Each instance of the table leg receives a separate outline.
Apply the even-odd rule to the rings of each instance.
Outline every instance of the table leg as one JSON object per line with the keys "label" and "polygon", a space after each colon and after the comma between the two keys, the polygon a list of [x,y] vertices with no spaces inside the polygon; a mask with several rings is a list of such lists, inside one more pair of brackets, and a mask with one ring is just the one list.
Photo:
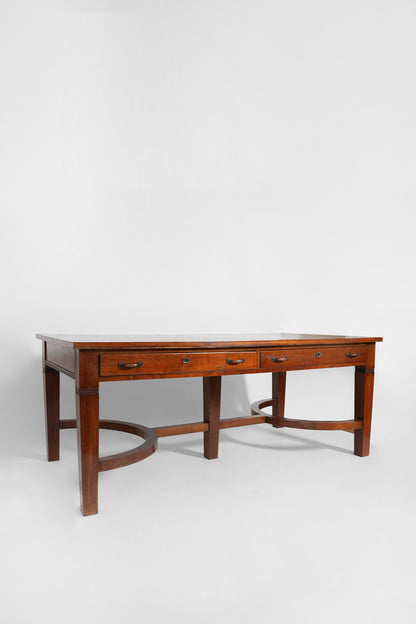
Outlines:
{"label": "table leg", "polygon": [[362,428],[354,431],[354,454],[362,457],[369,456],[373,394],[374,376],[374,368],[370,368],[358,365],[355,369],[355,420],[362,420]]}
{"label": "table leg", "polygon": [[79,479],[80,488],[81,510],[84,516],[96,514],[98,510],[99,436],[99,404],[98,373],[98,356],[94,352],[82,351],[76,351],[76,358],[75,372],[76,392],[77,429],[78,449]]}
{"label": "table leg", "polygon": [[60,372],[45,365],[43,371],[44,395],[45,417],[46,433],[47,455],[48,461],[54,461],[59,460],[60,423],[59,425],[60,411]]}
{"label": "table leg", "polygon": [[203,394],[204,416],[204,422],[209,423],[209,430],[204,432],[204,454],[206,458],[213,459],[218,457],[219,433],[220,413],[221,391],[221,376],[203,377]]}
{"label": "table leg", "polygon": [[84,516],[98,513],[98,472],[99,426],[99,399],[98,388],[88,389],[84,389],[76,388],[77,424],[78,454],[80,495],[81,499],[81,510]]}
{"label": "table leg", "polygon": [[[272,372],[272,397],[273,401],[272,406],[272,416],[284,418],[285,404],[286,380],[286,372]],[[273,427],[277,428],[285,426],[280,424],[274,424],[273,422]]]}

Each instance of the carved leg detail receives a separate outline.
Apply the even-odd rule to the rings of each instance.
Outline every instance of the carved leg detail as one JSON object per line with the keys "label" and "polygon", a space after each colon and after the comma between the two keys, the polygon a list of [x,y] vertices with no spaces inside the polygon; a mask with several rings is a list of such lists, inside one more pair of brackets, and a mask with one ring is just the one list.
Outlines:
{"label": "carved leg detail", "polygon": [[221,392],[221,376],[203,377],[203,394],[204,416],[204,422],[210,423],[208,431],[204,432],[204,454],[206,458],[213,459],[218,457],[219,433],[220,412]]}

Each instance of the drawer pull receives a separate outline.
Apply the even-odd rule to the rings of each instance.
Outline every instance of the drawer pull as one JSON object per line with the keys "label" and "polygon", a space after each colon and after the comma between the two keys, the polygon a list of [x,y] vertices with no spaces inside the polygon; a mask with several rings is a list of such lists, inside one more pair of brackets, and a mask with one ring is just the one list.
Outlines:
{"label": "drawer pull", "polygon": [[272,356],[272,362],[275,363],[283,362],[288,360],[289,358],[289,356],[285,355],[287,356],[275,357],[277,356]]}
{"label": "drawer pull", "polygon": [[191,359],[186,357],[182,359],[182,363],[187,364],[191,362]]}
{"label": "drawer pull", "polygon": [[226,361],[226,363],[230,365],[234,365],[242,363],[245,363],[245,358],[241,358],[241,359],[234,360],[227,358]]}
{"label": "drawer pull", "polygon": [[360,354],[360,352],[352,353],[347,352],[346,355],[349,358],[354,358],[359,356]]}
{"label": "drawer pull", "polygon": [[140,367],[143,365],[141,361],[139,361],[135,363],[127,363],[119,362],[118,364],[118,368],[121,369],[127,369]]}

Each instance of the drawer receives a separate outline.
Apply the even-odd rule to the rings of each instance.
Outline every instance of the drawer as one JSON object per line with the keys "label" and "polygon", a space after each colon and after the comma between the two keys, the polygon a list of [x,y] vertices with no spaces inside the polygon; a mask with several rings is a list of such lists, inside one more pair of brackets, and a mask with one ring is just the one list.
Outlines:
{"label": "drawer", "polygon": [[303,368],[337,365],[355,365],[366,362],[368,351],[368,345],[346,345],[338,347],[310,347],[301,349],[297,348],[281,348],[270,350],[262,350],[260,357],[260,368],[276,369]]}
{"label": "drawer", "polygon": [[145,375],[171,373],[201,372],[247,370],[256,368],[256,351],[208,352],[153,353],[137,352],[125,352],[117,354],[102,354],[100,361],[100,376]]}

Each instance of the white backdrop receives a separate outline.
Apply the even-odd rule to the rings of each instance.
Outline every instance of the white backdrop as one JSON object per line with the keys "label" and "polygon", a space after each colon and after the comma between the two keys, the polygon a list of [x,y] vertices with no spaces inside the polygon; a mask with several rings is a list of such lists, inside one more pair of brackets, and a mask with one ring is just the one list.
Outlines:
{"label": "white backdrop", "polygon": [[[413,437],[415,433],[411,332],[416,309],[414,244],[416,93],[414,78],[416,6],[408,1],[298,2],[247,1],[103,2],[42,2],[36,11],[30,3],[0,2],[0,118],[2,317],[1,420],[3,524],[6,622],[55,622],[54,601],[47,611],[41,597],[49,584],[57,602],[65,601],[65,590],[49,572],[54,569],[79,591],[79,607],[87,613],[99,603],[102,622],[121,615],[130,623],[140,607],[148,622],[177,621],[250,621],[259,612],[264,621],[333,621],[359,614],[357,622],[379,622],[399,612],[401,622],[413,622],[408,570],[415,545],[410,519],[415,511]],[[192,487],[182,478],[171,485],[186,502],[188,486],[196,497],[200,534],[183,526],[190,509],[171,500],[172,523],[153,525],[162,509],[152,506],[152,492],[166,476],[155,458],[108,476],[105,509],[96,519],[80,519],[77,505],[75,440],[66,431],[67,460],[50,466],[44,460],[40,343],[33,338],[36,331],[55,332],[169,333],[290,331],[385,336],[377,350],[372,457],[358,462],[350,452],[352,440],[347,434],[268,434],[267,443],[293,444],[283,461],[267,451],[255,456],[258,487],[237,478],[251,460],[240,447],[229,468],[236,471],[234,504],[226,513],[240,540],[229,558],[223,531],[204,506],[212,473],[217,481],[210,509],[224,509],[218,501],[224,476],[217,467],[199,468],[191,462],[200,451],[200,438],[165,443],[184,452],[165,457],[168,473],[183,456],[183,472],[207,470]],[[200,380],[107,384],[103,390],[102,413],[148,423],[196,420],[201,407]],[[289,375],[288,412],[293,416],[349,417],[352,409],[352,373],[348,369]],[[249,402],[270,395],[268,375],[224,380],[223,416],[248,412]],[[127,533],[121,545],[128,553],[127,527],[146,530],[150,544],[166,533],[172,541],[148,556],[158,563],[147,573],[144,565],[120,557],[114,535]],[[89,556],[94,561],[106,540],[110,561],[134,572],[120,578],[102,592],[104,561],[84,571],[82,548],[100,538]],[[287,540],[269,566],[270,542],[255,544],[247,516],[258,526],[268,508],[267,531],[278,532],[283,507]],[[276,470],[273,461],[300,478],[270,503],[258,473]],[[339,513],[333,521],[342,531],[340,564],[326,512],[335,496]],[[130,499],[132,484],[149,488],[149,519]],[[345,586],[364,564],[370,591],[358,590],[356,602]],[[236,446],[262,435],[248,428],[228,437],[230,458]],[[358,526],[376,527],[381,515],[387,523],[369,548],[370,533],[356,542]],[[62,381],[63,416],[73,416],[72,382]],[[323,542],[308,541],[299,523],[316,513],[314,527]],[[193,585],[191,560],[200,547],[199,582]],[[122,589],[139,577],[147,596]],[[324,477],[339,470],[338,462],[345,467],[345,484]],[[322,481],[322,498],[316,506],[316,480],[305,479],[309,471]],[[253,491],[260,495],[259,516],[250,517]],[[225,564],[238,583],[229,585],[221,575]],[[16,550],[19,531],[34,535]],[[304,604],[291,594],[295,583],[306,596]],[[45,583],[32,578],[42,561]],[[189,545],[179,552],[174,545],[178,534]],[[157,594],[161,582],[172,588],[164,597]],[[61,498],[51,506],[51,482]],[[73,543],[60,563],[53,557]],[[246,561],[237,557],[250,540]],[[31,585],[30,601],[18,600]],[[219,550],[203,541],[208,532]],[[75,604],[64,613],[73,622]],[[254,571],[239,579],[241,568]],[[270,575],[279,580],[280,591],[271,582]],[[308,454],[302,445],[316,444]],[[391,572],[379,577],[383,565]],[[120,441],[108,437],[111,448]]]}

